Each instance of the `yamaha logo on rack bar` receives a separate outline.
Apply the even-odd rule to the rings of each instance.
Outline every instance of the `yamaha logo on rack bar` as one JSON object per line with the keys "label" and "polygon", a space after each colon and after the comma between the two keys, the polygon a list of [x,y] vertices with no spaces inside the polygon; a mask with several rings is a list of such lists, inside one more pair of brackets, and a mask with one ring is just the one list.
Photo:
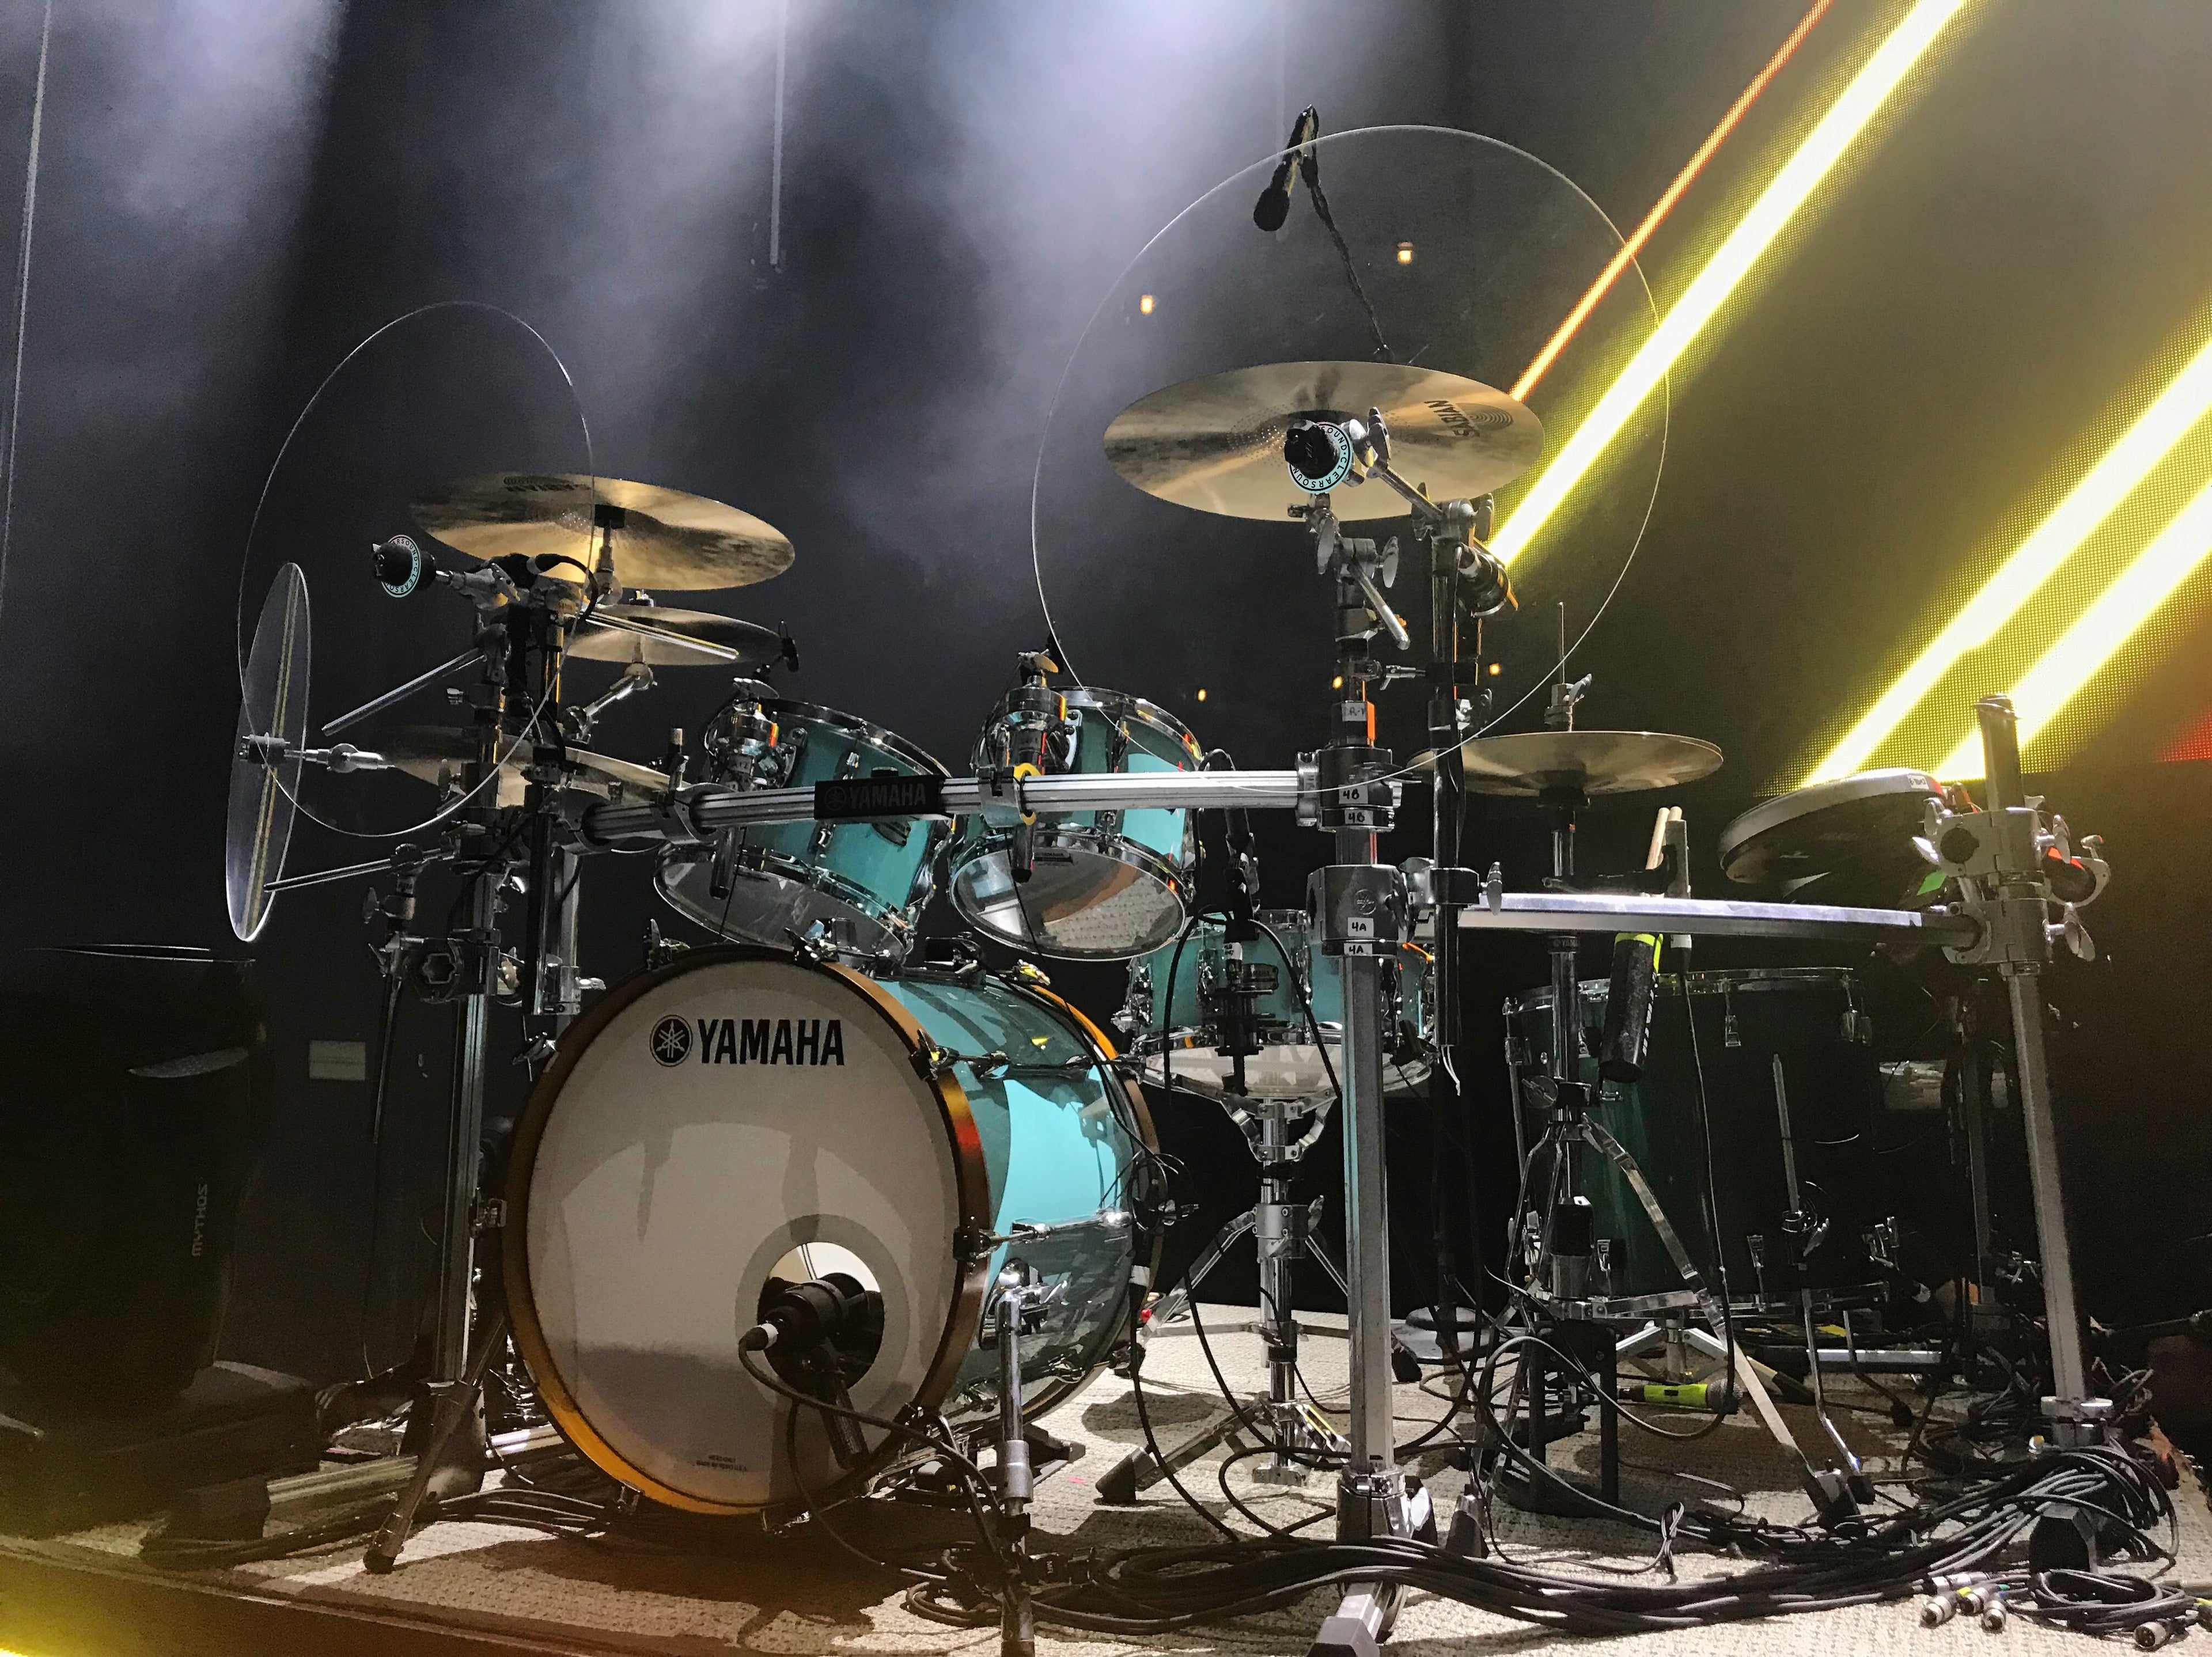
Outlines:
{"label": "yamaha logo on rack bar", "polygon": [[781,1065],[803,1066],[843,1065],[845,1062],[841,1019],[702,1018],[695,1022],[672,1016],[659,1021],[650,1035],[653,1059],[665,1067],[682,1065],[696,1053],[702,1063]]}

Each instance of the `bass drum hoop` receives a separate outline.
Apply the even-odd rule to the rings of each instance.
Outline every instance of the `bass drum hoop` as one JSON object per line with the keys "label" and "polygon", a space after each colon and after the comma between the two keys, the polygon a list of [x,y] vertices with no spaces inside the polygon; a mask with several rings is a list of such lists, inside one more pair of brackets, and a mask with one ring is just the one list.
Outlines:
{"label": "bass drum hoop", "polygon": [[[1116,1049],[1106,1033],[1077,1006],[1045,987],[1004,977],[996,981],[1028,995],[1069,1019],[1091,1043],[1102,1059],[1100,1075],[1108,1085],[1119,1084],[1130,1106],[1139,1142],[1146,1154],[1158,1154],[1160,1144],[1139,1083],[1115,1071]],[[1033,1385],[1024,1381],[1024,1398],[1036,1399],[1034,1405],[1024,1404],[1039,1418],[1082,1391],[1097,1375],[1116,1343],[1108,1342],[1103,1350],[1100,1361],[1079,1377],[1053,1378]],[[1158,1283],[1164,1240],[1163,1229],[1152,1227],[1151,1253],[1146,1264],[1148,1283]],[[1055,1389],[1053,1380],[1065,1382]]]}
{"label": "bass drum hoop", "polygon": [[[603,1472],[665,1505],[692,1513],[725,1516],[754,1514],[775,1505],[714,1502],[678,1490],[631,1465],[593,1429],[568,1393],[544,1336],[530,1283],[526,1256],[531,1174],[547,1122],[577,1061],[612,1019],[646,993],[687,973],[733,960],[794,963],[791,953],[742,944],[689,950],[674,962],[636,975],[610,991],[569,1027],[517,1122],[508,1170],[501,1262],[512,1332],[549,1414],[565,1439]],[[992,1229],[988,1177],[980,1137],[964,1092],[948,1071],[933,1076],[918,1064],[937,1097],[954,1159],[962,1235],[988,1235]],[[978,1332],[988,1280],[988,1251],[968,1261],[939,1345],[912,1401],[933,1410],[945,1396]],[[836,962],[819,962],[810,968],[842,979],[894,1029],[916,1059],[932,1047],[914,1017],[864,974]],[[864,1461],[823,1492],[833,1496],[860,1484],[897,1458],[904,1440],[894,1433]]]}

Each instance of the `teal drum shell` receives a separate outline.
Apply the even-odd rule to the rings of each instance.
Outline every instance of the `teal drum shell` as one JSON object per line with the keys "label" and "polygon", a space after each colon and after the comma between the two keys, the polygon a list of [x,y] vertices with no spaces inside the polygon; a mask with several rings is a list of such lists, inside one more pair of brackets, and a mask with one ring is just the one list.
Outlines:
{"label": "teal drum shell", "polygon": [[[1330,1072],[1342,1042],[1343,999],[1340,961],[1316,947],[1309,916],[1302,911],[1261,911],[1261,937],[1245,949],[1247,963],[1274,968],[1274,983],[1255,998],[1256,1042],[1261,1051],[1245,1060],[1245,1090],[1254,1097],[1316,1103],[1334,1098]],[[1226,941],[1222,920],[1203,917],[1180,947],[1171,942],[1130,963],[1126,1003],[1114,1022],[1128,1036],[1148,1082],[1214,1097],[1224,1093],[1234,1068],[1222,1047],[1217,992],[1226,978]],[[1429,1076],[1429,962],[1417,948],[1407,944],[1385,972],[1386,1018],[1390,1050],[1384,1078],[1389,1092],[1417,1091]],[[1332,1050],[1324,1064],[1322,1046]]]}
{"label": "teal drum shell", "polygon": [[[1172,939],[1182,926],[1194,886],[1197,853],[1194,826],[1187,810],[1147,808],[1039,814],[1030,833],[1031,866],[1027,880],[1014,880],[1010,833],[978,827],[954,847],[951,896],[964,920],[998,942],[1054,957],[1123,959]],[[1203,767],[1203,751],[1182,723],[1154,704],[1121,692],[1079,687],[1060,694],[1030,684],[1003,699],[974,751],[979,774],[1003,765],[1031,767],[1042,774],[1137,775],[1193,771]]]}
{"label": "teal drum shell", "polygon": [[[1713,1181],[1729,1294],[1739,1310],[1794,1310],[1800,1279],[1788,1269],[1784,1219],[1789,1207],[1774,1074],[1780,1062],[1801,1187],[1820,1235],[1801,1280],[1830,1306],[1869,1303],[1886,1292],[1864,1234],[1889,1214],[1873,1149],[1881,1081],[1854,973],[1842,968],[1771,968],[1659,975],[1655,989],[1643,1075],[1636,1083],[1599,1083],[1594,1057],[1605,1021],[1608,982],[1584,981],[1582,1079],[1596,1089],[1594,1117],[1637,1162],[1698,1270],[1717,1294],[1713,1228],[1709,1223],[1698,1089],[1700,1062],[1710,1112]],[[1592,1267],[1592,1294],[1632,1297],[1680,1290],[1681,1281],[1636,1195],[1611,1162],[1586,1146],[1579,1153],[1583,1193],[1592,1203],[1595,1237],[1611,1241],[1609,1283]],[[1550,1151],[1534,1156],[1546,1131],[1553,998],[1549,988],[1506,1002],[1507,1034],[1529,1205],[1539,1201],[1553,1168]]]}
{"label": "teal drum shell", "polygon": [[[1053,1228],[1046,1235],[998,1244],[989,1261],[990,1281],[1016,1257],[1034,1270],[1048,1289],[1063,1284],[1046,1308],[1042,1326],[1022,1342],[1025,1408],[1034,1416],[1057,1406],[1093,1377],[1126,1333],[1138,1235],[1130,1221],[1145,1162],[1157,1144],[1140,1092],[1114,1071],[1112,1050],[1081,1016],[1054,995],[1007,980],[981,975],[919,971],[878,977],[877,985],[901,1004],[953,1063],[981,1143],[994,1232],[1005,1238],[1028,1228]],[[999,1393],[997,1353],[979,1344],[969,1350],[942,1409],[957,1425],[994,1415]],[[988,1300],[981,1328],[993,1325]]]}
{"label": "teal drum shell", "polygon": [[[842,954],[896,963],[904,958],[935,884],[935,863],[951,833],[942,820],[914,819],[866,822],[782,823],[728,830],[711,844],[672,846],[661,854],[656,883],[664,898],[687,918],[720,938],[784,948],[819,924],[830,944]],[[885,773],[944,776],[946,768],[920,748],[866,720],[811,703],[781,699],[746,699],[726,709],[705,734],[713,780],[738,787],[793,787]]]}

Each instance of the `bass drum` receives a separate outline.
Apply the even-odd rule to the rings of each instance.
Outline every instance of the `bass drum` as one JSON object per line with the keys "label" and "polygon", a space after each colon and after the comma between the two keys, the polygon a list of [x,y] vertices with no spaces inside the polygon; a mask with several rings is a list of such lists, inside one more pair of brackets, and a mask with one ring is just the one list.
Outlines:
{"label": "bass drum", "polygon": [[[881,1297],[881,1326],[839,1348],[854,1408],[890,1417],[911,1404],[945,1413],[957,1432],[995,1416],[997,1355],[976,1345],[988,1287],[1012,1252],[1060,1290],[1022,1349],[1026,1405],[1042,1414],[1085,1385],[1123,1336],[1139,1241],[1128,1216],[1154,1139],[1139,1093],[1111,1069],[1112,1050],[1079,1013],[1042,990],[980,974],[919,972],[884,979],[747,947],[700,950],[618,986],[568,1030],[518,1126],[509,1181],[505,1269],[518,1344],[554,1419],[574,1445],[609,1475],[676,1508],[720,1514],[756,1512],[855,1489],[913,1449],[892,1435],[863,1428],[866,1453],[848,1465],[834,1457],[813,1411],[799,1423],[796,1477],[787,1448],[787,1405],[743,1369],[737,1341],[781,1283],[842,1272]],[[1012,1245],[993,1242],[1022,1226],[1067,1228]]]}

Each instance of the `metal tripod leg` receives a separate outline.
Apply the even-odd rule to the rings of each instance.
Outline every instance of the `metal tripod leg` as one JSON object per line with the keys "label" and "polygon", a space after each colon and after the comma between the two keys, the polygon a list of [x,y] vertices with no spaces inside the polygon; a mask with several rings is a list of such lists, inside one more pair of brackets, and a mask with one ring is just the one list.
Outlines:
{"label": "metal tripod leg", "polygon": [[1185,1317],[1200,1284],[1224,1258],[1229,1249],[1256,1224],[1254,1211],[1244,1211],[1224,1223],[1200,1253],[1178,1286],[1162,1296],[1153,1308],[1151,1321],[1156,1326]]}
{"label": "metal tripod leg", "polygon": [[[1586,1119],[1580,1124],[1586,1140],[1612,1162],[1635,1193],[1686,1287],[1699,1294],[1699,1308],[1711,1326],[1711,1333],[1688,1328],[1682,1332],[1683,1342],[1726,1367],[1730,1348],[1723,1338],[1729,1311],[1708,1289],[1649,1183],[1632,1156],[1604,1127]],[[1759,1366],[1737,1345],[1733,1381],[1750,1401],[1777,1444],[1804,1460],[1808,1460],[1772,1400]],[[1626,1347],[1616,1356],[1623,1363],[1637,1354]]]}
{"label": "metal tripod leg", "polygon": [[486,1371],[504,1340],[507,1323],[503,1308],[486,1320],[480,1332],[480,1344],[459,1381],[438,1385],[434,1391],[434,1408],[433,1429],[422,1450],[414,1475],[364,1557],[363,1564],[373,1574],[387,1574],[394,1566],[412,1528],[415,1515],[435,1475],[441,1471],[444,1455],[455,1434],[477,1406]]}

